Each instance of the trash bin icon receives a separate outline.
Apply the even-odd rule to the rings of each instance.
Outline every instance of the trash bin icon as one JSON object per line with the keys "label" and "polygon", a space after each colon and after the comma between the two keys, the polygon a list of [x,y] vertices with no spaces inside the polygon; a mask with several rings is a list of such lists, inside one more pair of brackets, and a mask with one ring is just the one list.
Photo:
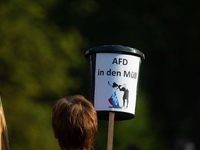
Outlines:
{"label": "trash bin icon", "polygon": [[115,120],[126,120],[134,118],[135,114],[136,100],[137,96],[137,92],[139,73],[141,61],[144,60],[144,54],[140,51],[134,48],[129,47],[120,45],[106,45],[92,48],[87,51],[85,55],[88,60],[89,66],[89,79],[90,99],[94,105],[98,115],[98,119],[108,120],[109,112],[115,112]]}

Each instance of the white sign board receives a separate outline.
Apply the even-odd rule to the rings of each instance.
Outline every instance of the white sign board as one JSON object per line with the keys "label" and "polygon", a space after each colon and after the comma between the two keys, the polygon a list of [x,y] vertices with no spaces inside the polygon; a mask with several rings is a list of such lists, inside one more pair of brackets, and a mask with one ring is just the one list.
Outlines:
{"label": "white sign board", "polygon": [[128,113],[135,114],[135,113],[137,90],[138,77],[139,73],[140,57],[139,57],[132,55],[112,53],[97,53],[96,56],[96,62],[95,79],[94,102],[94,106],[97,111],[113,111],[124,112]]}

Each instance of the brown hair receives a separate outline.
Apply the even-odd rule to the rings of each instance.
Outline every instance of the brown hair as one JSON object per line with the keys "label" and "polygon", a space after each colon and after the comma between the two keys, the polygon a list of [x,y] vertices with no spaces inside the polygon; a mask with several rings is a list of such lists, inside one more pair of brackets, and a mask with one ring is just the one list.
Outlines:
{"label": "brown hair", "polygon": [[79,95],[76,95],[68,97],[59,100],[55,105],[53,108],[52,125],[55,135],[59,142],[61,149],[72,150],[88,150],[93,147],[94,142],[97,131],[98,124],[97,123],[97,115],[95,110],[92,104],[86,99],[83,96]]}

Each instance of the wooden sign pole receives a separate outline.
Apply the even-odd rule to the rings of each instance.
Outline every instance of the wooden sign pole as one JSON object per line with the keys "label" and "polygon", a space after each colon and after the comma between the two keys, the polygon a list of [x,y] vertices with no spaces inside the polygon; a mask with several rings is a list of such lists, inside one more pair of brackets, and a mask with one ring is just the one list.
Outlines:
{"label": "wooden sign pole", "polygon": [[113,142],[114,128],[114,123],[115,113],[113,112],[109,112],[109,118],[108,129],[108,133],[107,146],[107,150],[112,150],[113,148]]}

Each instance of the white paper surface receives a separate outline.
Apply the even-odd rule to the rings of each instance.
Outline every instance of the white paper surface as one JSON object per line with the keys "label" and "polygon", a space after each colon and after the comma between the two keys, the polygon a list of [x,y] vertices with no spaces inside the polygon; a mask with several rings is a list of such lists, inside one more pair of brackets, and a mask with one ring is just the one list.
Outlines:
{"label": "white paper surface", "polygon": [[108,53],[97,53],[96,56],[96,60],[95,81],[94,106],[97,111],[118,111],[125,112],[133,114],[135,114],[136,97],[137,93],[137,88],[139,69],[140,61],[140,57],[135,56],[131,55],[122,54]]}

